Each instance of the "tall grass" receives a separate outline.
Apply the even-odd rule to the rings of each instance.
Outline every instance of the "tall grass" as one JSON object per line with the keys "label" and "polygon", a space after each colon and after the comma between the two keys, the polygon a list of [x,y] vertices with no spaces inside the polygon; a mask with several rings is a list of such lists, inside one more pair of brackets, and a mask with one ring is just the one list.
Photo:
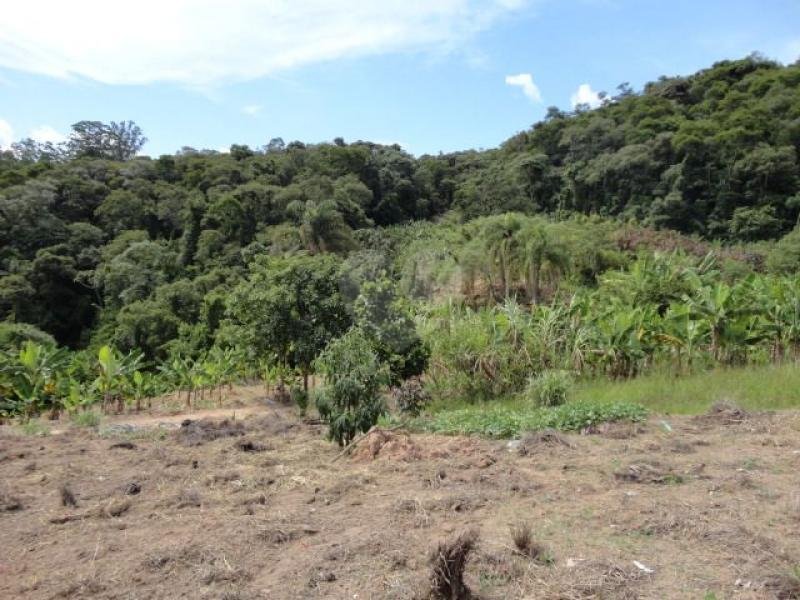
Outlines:
{"label": "tall grass", "polygon": [[619,401],[635,402],[643,405],[654,413],[669,414],[696,414],[704,412],[716,401],[728,399],[749,410],[773,410],[800,408],[800,365],[793,363],[788,364],[715,369],[711,371],[679,376],[667,373],[650,374],[623,381],[612,381],[604,379],[585,380],[576,386],[573,396],[576,400],[604,402]]}

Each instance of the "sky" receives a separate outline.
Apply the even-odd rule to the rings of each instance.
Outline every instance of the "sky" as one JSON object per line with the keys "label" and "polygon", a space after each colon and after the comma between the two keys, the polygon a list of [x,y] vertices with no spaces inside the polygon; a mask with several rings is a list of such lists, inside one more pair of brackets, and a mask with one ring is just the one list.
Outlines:
{"label": "sky", "polygon": [[576,103],[596,104],[598,91],[614,92],[618,84],[628,81],[636,90],[662,75],[686,75],[722,59],[742,57],[756,51],[787,64],[800,58],[800,2],[793,0],[141,0],[134,3],[109,0],[6,0],[0,15],[0,148],[23,137],[60,142],[77,120],[136,121],[149,139],[142,153],[157,156],[187,146],[225,151],[233,142],[259,147],[275,137],[312,143],[340,138],[399,144],[415,155],[492,147],[541,119],[550,105],[569,111]]}

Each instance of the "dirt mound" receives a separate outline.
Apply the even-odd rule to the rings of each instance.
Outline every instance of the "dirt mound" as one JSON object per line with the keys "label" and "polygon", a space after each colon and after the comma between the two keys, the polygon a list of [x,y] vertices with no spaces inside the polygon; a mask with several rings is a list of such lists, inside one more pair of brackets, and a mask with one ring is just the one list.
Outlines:
{"label": "dirt mound", "polygon": [[742,423],[750,417],[749,413],[731,401],[724,400],[714,403],[709,409],[706,414],[695,417],[695,421],[704,424],[712,425],[715,424],[729,425]]}
{"label": "dirt mound", "polygon": [[261,417],[249,419],[247,422],[248,429],[254,432],[270,435],[282,435],[291,431],[300,426],[298,422],[285,419],[276,413],[275,415]]}
{"label": "dirt mound", "polygon": [[236,421],[229,419],[225,419],[218,421],[208,419],[196,420],[186,419],[181,424],[175,435],[182,444],[189,446],[198,446],[203,444],[220,438],[229,437],[241,436],[245,435],[245,424],[241,421]]}
{"label": "dirt mound", "polygon": [[422,458],[422,453],[420,449],[407,434],[400,434],[379,429],[373,429],[363,438],[357,442],[357,447],[352,451],[351,456],[355,461],[368,461],[377,459],[378,457],[404,461],[414,461]]}
{"label": "dirt mound", "polygon": [[568,448],[574,448],[574,444],[564,435],[557,431],[552,429],[547,429],[542,431],[530,432],[524,436],[517,447],[517,451],[520,456],[525,456],[532,455],[544,448],[551,448],[555,447]]}
{"label": "dirt mound", "polygon": [[484,459],[487,455],[487,447],[484,441],[473,438],[463,438],[443,439],[440,437],[434,439],[426,438],[433,442],[432,444],[426,444],[425,452],[426,458],[439,459],[446,459],[472,457],[478,460]]}

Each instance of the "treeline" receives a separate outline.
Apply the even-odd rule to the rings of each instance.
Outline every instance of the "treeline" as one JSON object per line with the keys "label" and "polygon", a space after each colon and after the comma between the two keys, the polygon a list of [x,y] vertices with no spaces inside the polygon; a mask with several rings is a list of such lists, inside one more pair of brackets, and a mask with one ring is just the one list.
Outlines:
{"label": "treeline", "polygon": [[[0,156],[0,321],[33,325],[69,348],[97,347],[110,342],[124,352],[141,349],[150,364],[176,355],[199,356],[213,346],[232,317],[229,295],[252,275],[253,263],[261,256],[333,255],[336,273],[362,273],[365,279],[403,281],[401,296],[429,296],[456,290],[472,303],[512,295],[525,302],[550,301],[557,287],[593,286],[604,271],[624,268],[641,248],[680,249],[703,256],[714,244],[786,238],[774,249],[742,246],[717,251],[730,273],[769,269],[792,273],[800,257],[795,227],[800,209],[798,152],[800,148],[800,65],[782,66],[756,56],[724,62],[686,78],[661,78],[637,94],[624,85],[597,110],[580,107],[572,114],[551,109],[546,119],[496,149],[415,158],[396,146],[341,141],[312,145],[275,139],[259,150],[235,145],[225,154],[188,148],[161,158],[136,157],[145,140],[135,123],[77,122],[69,141],[57,147],[25,140]],[[534,213],[562,223],[550,228],[524,219]],[[488,216],[511,212],[519,216],[494,221]],[[667,233],[668,228],[694,237]]]}

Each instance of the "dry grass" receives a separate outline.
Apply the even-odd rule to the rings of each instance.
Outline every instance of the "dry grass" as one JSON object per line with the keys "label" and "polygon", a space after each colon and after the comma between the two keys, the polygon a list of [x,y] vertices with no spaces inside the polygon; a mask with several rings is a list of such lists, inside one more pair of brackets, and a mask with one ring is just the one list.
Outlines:
{"label": "dry grass", "polygon": [[[220,431],[222,415],[230,419],[237,434],[186,445],[178,417],[174,430],[159,430],[163,435],[136,434],[134,449],[108,449],[131,438],[131,433],[107,434],[77,429],[43,438],[0,430],[0,597],[36,600],[118,597],[133,588],[141,598],[258,599],[374,598],[404,600],[431,594],[433,568],[438,564],[444,594],[470,594],[485,600],[628,598],[677,600],[708,597],[762,600],[795,596],[800,540],[796,534],[800,516],[800,414],[794,412],[700,421],[690,417],[656,417],[622,437],[612,430],[566,437],[570,447],[551,437],[535,440],[535,450],[522,456],[502,442],[472,438],[396,434],[382,443],[376,455],[343,457],[331,462],[341,451],[325,439],[323,426],[297,420],[293,409],[265,409],[261,414],[235,420],[223,414],[201,431]],[[479,529],[481,545],[437,546],[433,567],[429,560],[432,545]],[[59,486],[67,481],[79,507],[62,506]],[[240,440],[269,448],[259,452],[238,449]]]}
{"label": "dry grass", "polygon": [[550,564],[554,562],[553,556],[545,545],[536,541],[531,525],[526,522],[518,522],[510,527],[510,535],[512,539],[516,553],[542,564]]}
{"label": "dry grass", "polygon": [[439,543],[430,556],[431,574],[431,590],[430,597],[437,600],[468,600],[474,596],[464,581],[464,574],[467,562],[478,541],[478,534],[476,530],[471,529],[461,533],[453,538]]}

